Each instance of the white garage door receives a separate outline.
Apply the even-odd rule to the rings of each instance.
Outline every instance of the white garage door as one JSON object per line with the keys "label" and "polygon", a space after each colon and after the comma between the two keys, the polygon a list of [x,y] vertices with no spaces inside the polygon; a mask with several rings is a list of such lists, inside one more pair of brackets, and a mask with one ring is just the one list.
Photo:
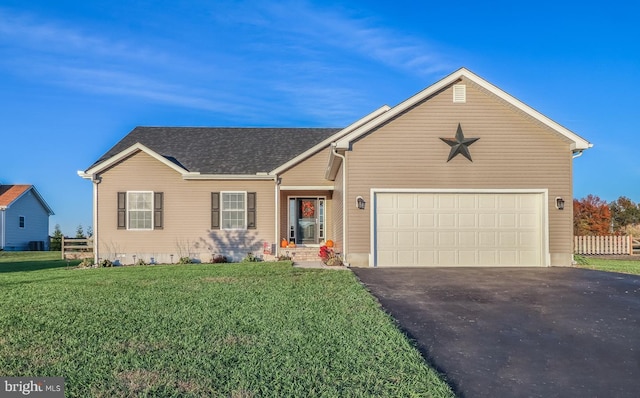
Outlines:
{"label": "white garage door", "polygon": [[374,262],[380,266],[544,266],[544,195],[540,193],[388,193],[377,192],[375,196],[375,209]]}

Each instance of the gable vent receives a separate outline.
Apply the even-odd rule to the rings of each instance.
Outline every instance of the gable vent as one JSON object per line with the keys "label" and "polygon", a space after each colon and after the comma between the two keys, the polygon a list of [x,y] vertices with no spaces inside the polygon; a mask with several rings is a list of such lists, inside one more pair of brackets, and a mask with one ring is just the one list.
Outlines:
{"label": "gable vent", "polygon": [[466,85],[462,84],[457,84],[453,86],[453,102],[456,103],[465,103],[466,101]]}

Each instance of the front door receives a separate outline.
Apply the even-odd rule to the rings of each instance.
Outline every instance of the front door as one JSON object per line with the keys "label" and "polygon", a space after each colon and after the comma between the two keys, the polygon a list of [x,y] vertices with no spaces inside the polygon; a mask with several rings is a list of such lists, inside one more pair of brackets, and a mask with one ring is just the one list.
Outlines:
{"label": "front door", "polygon": [[324,218],[325,214],[324,208],[325,202],[324,198],[312,197],[307,197],[303,198],[290,198],[289,207],[289,240],[299,244],[315,245],[320,243],[324,238],[324,226],[325,222]]}

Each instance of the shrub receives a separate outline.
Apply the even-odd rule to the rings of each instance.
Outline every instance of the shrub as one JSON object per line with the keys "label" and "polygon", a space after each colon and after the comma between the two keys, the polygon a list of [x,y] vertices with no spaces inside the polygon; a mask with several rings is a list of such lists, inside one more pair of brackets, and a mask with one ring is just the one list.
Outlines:
{"label": "shrub", "polygon": [[78,266],[80,268],[88,268],[93,266],[94,265],[94,261],[93,258],[84,258],[80,263]]}
{"label": "shrub", "polygon": [[339,266],[343,265],[342,259],[336,255],[334,249],[323,244],[323,246],[321,246],[318,254],[324,264],[328,266]]}
{"label": "shrub", "polygon": [[191,264],[192,262],[191,258],[187,256],[180,257],[178,264]]}
{"label": "shrub", "polygon": [[242,262],[257,262],[261,261],[261,259],[257,257],[251,252],[249,252],[245,258],[243,258]]}
{"label": "shrub", "polygon": [[100,261],[99,266],[102,267],[113,267],[113,262],[107,259],[104,259]]}
{"label": "shrub", "polygon": [[136,261],[135,265],[147,265],[147,264],[144,259],[140,258]]}
{"label": "shrub", "polygon": [[218,254],[212,256],[211,263],[227,263],[229,262],[226,256]]}

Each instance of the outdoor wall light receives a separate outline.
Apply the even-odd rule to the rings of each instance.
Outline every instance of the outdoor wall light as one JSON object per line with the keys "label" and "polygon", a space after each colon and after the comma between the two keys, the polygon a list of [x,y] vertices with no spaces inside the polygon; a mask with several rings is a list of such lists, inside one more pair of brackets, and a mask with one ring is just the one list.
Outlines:
{"label": "outdoor wall light", "polygon": [[561,197],[556,197],[556,208],[559,210],[563,210],[564,208],[565,202],[563,198]]}
{"label": "outdoor wall light", "polygon": [[356,205],[358,209],[363,210],[365,209],[366,203],[363,197],[362,196],[358,196],[356,199]]}

